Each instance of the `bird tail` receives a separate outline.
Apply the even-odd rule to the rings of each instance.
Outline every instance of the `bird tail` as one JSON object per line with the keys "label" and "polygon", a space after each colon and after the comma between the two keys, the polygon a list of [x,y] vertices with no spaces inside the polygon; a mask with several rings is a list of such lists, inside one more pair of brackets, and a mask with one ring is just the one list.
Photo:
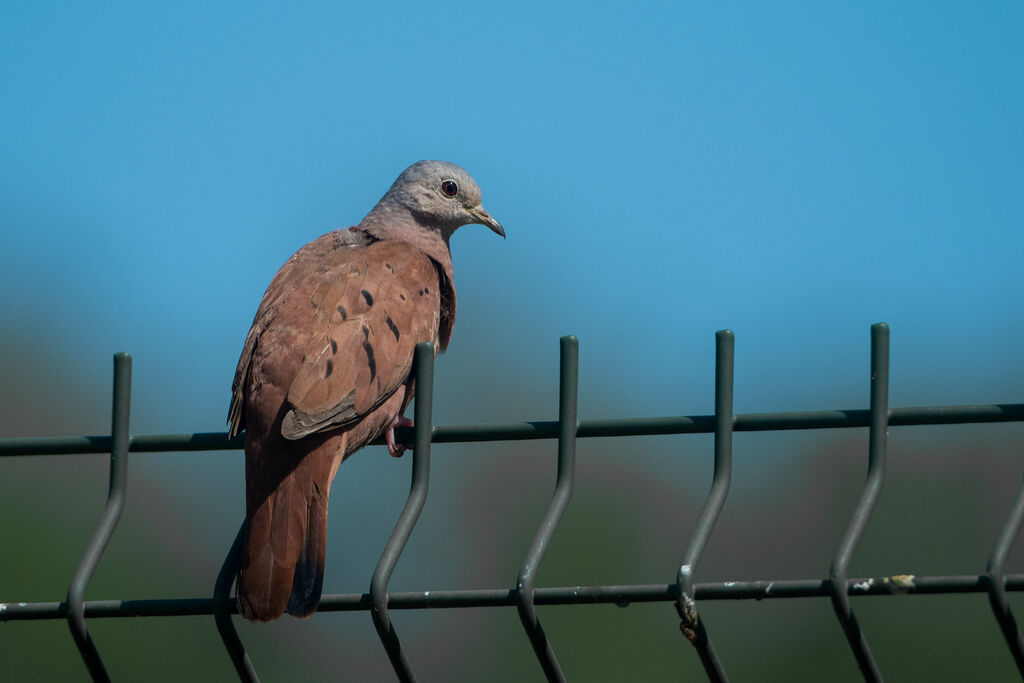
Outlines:
{"label": "bird tail", "polygon": [[328,501],[328,491],[322,490],[313,480],[307,507],[305,539],[295,564],[290,596],[285,610],[292,616],[302,618],[309,617],[316,609],[320,600],[324,576]]}
{"label": "bird tail", "polygon": [[324,573],[328,502],[330,485],[341,459],[345,444],[332,437],[310,451],[289,471],[278,471],[276,476],[268,476],[267,460],[263,459],[260,482],[248,481],[246,540],[238,578],[237,593],[240,614],[251,621],[270,621],[276,619],[285,611],[296,617],[309,617],[316,609],[320,600]]}

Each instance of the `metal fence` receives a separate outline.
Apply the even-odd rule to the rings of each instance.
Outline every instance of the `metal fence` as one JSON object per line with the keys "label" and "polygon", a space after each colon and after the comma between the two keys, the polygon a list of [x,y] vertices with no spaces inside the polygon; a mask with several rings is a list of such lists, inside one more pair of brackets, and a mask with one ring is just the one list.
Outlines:
{"label": "metal fence", "polygon": [[[1024,678],[1024,642],[1007,601],[1007,591],[1024,591],[1024,574],[1004,574],[1005,559],[1024,522],[1024,482],[1019,489],[988,559],[984,575],[930,576],[901,575],[850,579],[847,569],[877,500],[884,479],[888,428],[894,426],[1013,422],[1024,422],[1024,404],[888,408],[889,329],[883,322],[871,327],[870,408],[733,415],[734,334],[726,329],[716,334],[715,415],[582,421],[577,418],[578,341],[573,336],[561,338],[559,409],[558,421],[466,426],[434,426],[432,422],[433,350],[427,343],[416,346],[415,428],[399,432],[398,439],[414,443],[411,492],[373,574],[368,593],[324,595],[318,611],[368,610],[399,681],[415,681],[416,675],[391,620],[389,610],[515,606],[547,680],[566,680],[536,611],[537,605],[661,602],[675,603],[682,633],[695,648],[710,681],[728,680],[698,607],[699,601],[830,597],[837,618],[865,680],[883,679],[850,603],[850,595],[985,593],[1017,667]],[[712,485],[678,569],[674,584],[537,587],[534,579],[573,492],[576,438],[714,433],[714,465]],[[810,430],[854,427],[869,428],[868,475],[826,579],[695,583],[694,574],[728,494],[732,471],[732,434],[736,431]],[[428,494],[431,443],[527,440],[558,439],[557,476],[554,494],[521,567],[515,587],[479,590],[388,592],[389,579],[414,528]],[[0,439],[0,456],[110,453],[110,478],[106,508],[69,585],[65,602],[0,603],[0,622],[64,618],[93,680],[110,680],[102,660],[89,634],[87,618],[151,616],[214,615],[220,635],[241,681],[259,680],[231,619],[238,609],[230,595],[239,560],[242,538],[240,529],[217,578],[213,598],[84,601],[84,591],[116,527],[125,503],[128,459],[130,452],[204,451],[242,448],[242,438],[228,439],[225,433],[129,436],[131,357],[123,352],[115,355],[112,435],[57,438]]]}

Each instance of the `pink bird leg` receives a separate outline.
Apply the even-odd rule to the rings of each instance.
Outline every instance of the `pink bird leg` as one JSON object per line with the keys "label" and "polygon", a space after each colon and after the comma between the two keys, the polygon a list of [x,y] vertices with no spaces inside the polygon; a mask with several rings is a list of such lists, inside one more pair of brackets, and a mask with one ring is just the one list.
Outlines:
{"label": "pink bird leg", "polygon": [[395,419],[393,423],[388,429],[385,435],[385,439],[389,454],[394,457],[401,457],[407,448],[411,447],[410,444],[396,444],[394,432],[394,428],[399,427],[414,427],[414,421],[399,414]]}

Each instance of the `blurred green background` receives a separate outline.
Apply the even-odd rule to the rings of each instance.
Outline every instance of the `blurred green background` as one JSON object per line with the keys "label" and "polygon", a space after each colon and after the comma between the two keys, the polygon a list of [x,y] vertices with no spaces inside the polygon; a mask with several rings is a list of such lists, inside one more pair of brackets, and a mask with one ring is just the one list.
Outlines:
{"label": "blurred green background", "polygon": [[[435,419],[438,424],[554,419],[559,335],[577,334],[581,344],[580,418],[709,414],[713,408],[714,330],[736,331],[736,412],[867,407],[870,324],[883,319],[892,326],[892,406],[1020,402],[1024,233],[1022,107],[1024,10],[1017,4],[689,6],[679,3],[449,4],[177,4],[172,7],[10,2],[0,9],[0,424],[0,436],[101,434],[109,429],[111,354],[122,349],[134,354],[133,433],[222,431],[233,367],[264,286],[292,251],[325,231],[358,222],[404,166],[420,158],[445,158],[466,166],[484,188],[484,205],[506,225],[508,241],[469,226],[452,240],[460,308],[453,343],[437,366]],[[851,576],[980,573],[1020,481],[1024,425],[892,428],[886,487],[851,566]],[[539,585],[672,582],[710,482],[712,442],[706,435],[580,441],[575,495],[539,574]],[[734,487],[698,571],[697,581],[825,577],[866,472],[866,430],[736,435]],[[436,446],[429,501],[391,583],[395,590],[510,587],[551,494],[556,466],[553,442]],[[133,454],[125,515],[86,595],[91,599],[207,596],[243,514],[242,453]],[[60,600],[106,499],[106,456],[51,456],[0,461],[0,602]],[[1017,675],[984,595],[855,598],[853,605],[888,680],[1011,680]],[[732,680],[855,681],[859,675],[827,598],[703,603],[701,611]],[[545,627],[570,681],[656,681],[703,676],[671,605],[540,607]],[[397,612],[393,619],[422,680],[543,680],[514,608]],[[373,447],[346,462],[333,486],[325,592],[363,592],[407,494],[411,461]],[[390,668],[366,612],[238,626],[263,681],[390,680]],[[234,674],[210,617],[92,620],[89,627],[114,680],[230,680]],[[0,623],[3,680],[83,680],[87,676],[63,621]],[[1013,550],[1007,567],[1024,567],[1024,550]]]}

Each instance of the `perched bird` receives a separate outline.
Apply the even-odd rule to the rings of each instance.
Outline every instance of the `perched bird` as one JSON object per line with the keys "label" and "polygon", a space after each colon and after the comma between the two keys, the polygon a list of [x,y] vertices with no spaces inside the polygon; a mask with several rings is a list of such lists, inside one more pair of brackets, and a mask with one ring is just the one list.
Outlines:
{"label": "perched bird", "polygon": [[252,621],[276,620],[285,610],[296,617],[312,615],[320,600],[324,571],[328,499],[331,483],[343,459],[383,434],[390,454],[400,456],[406,447],[395,442],[393,427],[412,425],[402,415],[414,395],[412,367],[415,344],[426,341],[442,352],[449,342],[457,308],[449,240],[460,225],[483,224],[504,238],[503,227],[482,208],[480,187],[462,167],[442,161],[419,161],[405,169],[383,197],[357,226],[325,234],[298,250],[280,269],[266,290],[244,345],[233,382],[228,420],[232,436],[245,430],[246,521],[245,544],[236,588],[240,613]]}

